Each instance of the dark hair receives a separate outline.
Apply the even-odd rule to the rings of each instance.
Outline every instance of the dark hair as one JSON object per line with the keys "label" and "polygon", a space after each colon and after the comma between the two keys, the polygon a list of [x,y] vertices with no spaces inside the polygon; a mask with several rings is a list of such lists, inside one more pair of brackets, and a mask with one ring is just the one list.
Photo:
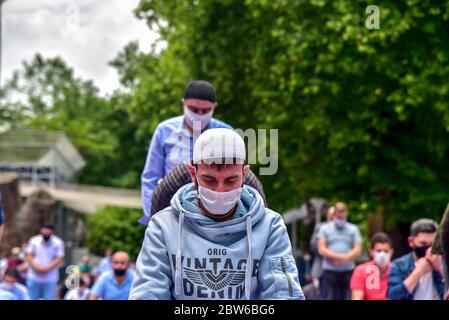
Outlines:
{"label": "dark hair", "polygon": [[54,231],[55,228],[53,224],[46,224],[42,226],[41,229],[49,229],[53,231]]}
{"label": "dark hair", "polygon": [[17,279],[21,278],[20,277],[20,275],[17,269],[15,268],[9,268],[5,271],[4,276],[11,276],[16,278]]}
{"label": "dark hair", "polygon": [[437,223],[433,220],[423,218],[425,219],[420,219],[412,223],[410,230],[410,234],[414,237],[418,235],[420,233],[434,233],[437,231],[438,227]]}
{"label": "dark hair", "polygon": [[[240,164],[245,165],[246,161],[241,162],[243,163],[239,163],[237,162],[242,161],[241,159],[231,158],[219,158],[215,160],[213,160],[209,159],[205,161],[207,165],[217,169],[217,171],[219,171],[223,169],[236,164]],[[198,163],[194,163],[192,160],[191,163],[197,170],[198,168]],[[208,164],[207,161],[211,161]]]}
{"label": "dark hair", "polygon": [[190,98],[195,99],[206,100],[215,103],[216,101],[216,95],[215,88],[208,82],[200,80],[194,80],[189,83],[185,89],[184,95],[183,99],[188,99]]}
{"label": "dark hair", "polygon": [[392,246],[392,242],[391,238],[385,233],[383,232],[376,232],[371,238],[371,249],[373,249],[375,245],[375,244],[380,243],[385,244],[389,244],[391,248]]}

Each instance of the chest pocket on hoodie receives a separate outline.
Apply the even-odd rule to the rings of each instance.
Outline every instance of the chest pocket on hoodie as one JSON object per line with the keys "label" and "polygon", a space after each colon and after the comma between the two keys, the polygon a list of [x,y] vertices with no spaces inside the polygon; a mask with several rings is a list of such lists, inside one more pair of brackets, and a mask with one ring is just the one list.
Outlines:
{"label": "chest pocket on hoodie", "polygon": [[290,257],[279,257],[271,260],[271,271],[274,281],[277,293],[277,298],[299,297],[302,296],[302,291],[299,285],[299,281],[298,274],[295,261]]}

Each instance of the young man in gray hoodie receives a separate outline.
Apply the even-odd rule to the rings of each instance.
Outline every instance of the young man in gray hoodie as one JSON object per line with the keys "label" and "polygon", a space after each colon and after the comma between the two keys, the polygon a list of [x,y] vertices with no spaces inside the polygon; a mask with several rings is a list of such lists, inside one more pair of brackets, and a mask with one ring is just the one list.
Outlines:
{"label": "young man in gray hoodie", "polygon": [[169,207],[155,214],[147,228],[143,245],[137,260],[137,271],[130,294],[130,299],[291,299],[303,300],[304,296],[298,278],[298,273],[286,227],[280,214],[264,207],[263,200],[256,190],[242,183],[250,167],[245,165],[246,149],[242,138],[231,129],[208,129],[196,140],[193,152],[193,160],[189,167],[194,183],[188,184],[179,189],[172,199]]}

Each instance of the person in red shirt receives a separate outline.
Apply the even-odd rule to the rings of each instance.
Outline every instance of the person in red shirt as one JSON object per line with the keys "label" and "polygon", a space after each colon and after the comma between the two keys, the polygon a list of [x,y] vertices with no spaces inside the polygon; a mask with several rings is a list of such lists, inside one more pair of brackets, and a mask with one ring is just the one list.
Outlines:
{"label": "person in red shirt", "polygon": [[387,300],[388,277],[389,275],[391,257],[393,253],[392,240],[384,233],[380,232],[373,235],[371,239],[371,246],[369,253],[372,259],[371,260],[356,267],[352,275],[350,284],[352,300]]}

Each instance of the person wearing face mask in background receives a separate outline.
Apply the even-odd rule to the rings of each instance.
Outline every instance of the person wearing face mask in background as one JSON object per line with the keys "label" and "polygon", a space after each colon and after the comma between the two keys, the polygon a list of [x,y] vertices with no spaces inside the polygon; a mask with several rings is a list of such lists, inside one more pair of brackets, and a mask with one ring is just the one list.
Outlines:
{"label": "person wearing face mask in background", "polygon": [[322,276],[323,286],[323,298],[326,300],[348,300],[350,297],[350,278],[355,265],[354,260],[360,255],[362,250],[360,229],[355,225],[347,221],[348,212],[346,204],[342,202],[335,203],[335,213],[332,222],[325,225],[320,229],[318,237],[318,249],[319,253],[323,258],[323,272]]}
{"label": "person wearing face mask in background", "polygon": [[79,281],[79,287],[68,290],[64,297],[64,300],[87,300],[90,294],[90,290],[88,284],[82,279],[84,278],[80,278]]}
{"label": "person wearing face mask in background", "polygon": [[390,274],[388,284],[388,298],[394,300],[443,300],[444,288],[442,259],[441,255],[435,255],[431,253],[431,247],[436,235],[437,225],[435,221],[428,219],[419,219],[412,224],[408,241],[412,250],[413,251],[393,261],[390,270]]}
{"label": "person wearing face mask in background", "polygon": [[137,271],[130,294],[130,300],[177,299],[282,299],[303,300],[304,296],[298,278],[298,273],[286,227],[282,219],[281,215],[265,207],[262,198],[255,189],[243,184],[250,166],[245,164],[246,150],[243,139],[231,129],[211,129],[204,132],[195,142],[192,162],[187,166],[194,182],[187,184],[180,188],[172,198],[170,207],[164,209],[153,216],[147,227],[143,244],[136,263]]}
{"label": "person wearing face mask in background", "polygon": [[16,296],[16,300],[30,300],[29,292],[28,291],[27,287],[26,287],[18,282],[20,275],[17,269],[13,268],[8,268],[4,274],[3,279],[3,280],[0,284],[0,289],[2,289],[8,291],[12,293]]}
{"label": "person wearing face mask in background", "polygon": [[141,176],[141,181],[142,203],[144,212],[144,216],[139,219],[139,223],[147,225],[151,215],[151,205],[153,193],[159,181],[180,163],[189,161],[192,157],[194,138],[198,137],[203,131],[213,128],[232,128],[231,126],[212,117],[214,111],[217,106],[215,89],[210,83],[200,80],[196,80],[189,83],[186,88],[181,103],[184,114],[164,121],[159,124],[153,134],[144,169]]}
{"label": "person wearing face mask in background", "polygon": [[355,268],[351,278],[350,286],[352,294],[351,295],[352,300],[387,300],[387,290],[391,256],[393,253],[392,241],[387,234],[380,232],[373,235],[371,239],[371,246],[369,252],[372,260],[359,265]]}
{"label": "person wearing face mask in background", "polygon": [[58,272],[59,267],[62,263],[64,258],[64,241],[55,235],[54,234],[54,225],[45,225],[40,229],[40,234],[33,237],[29,240],[27,248],[28,271],[26,283],[30,294],[31,300],[37,300],[41,298],[45,300],[53,300],[54,298],[58,280],[59,277]]}
{"label": "person wearing face mask in background", "polygon": [[135,276],[134,273],[129,270],[130,260],[128,253],[121,251],[117,251],[112,257],[112,263],[113,271],[107,271],[101,275],[92,288],[91,293],[89,296],[89,300],[96,300],[100,299],[107,300],[128,300],[131,285]]}

